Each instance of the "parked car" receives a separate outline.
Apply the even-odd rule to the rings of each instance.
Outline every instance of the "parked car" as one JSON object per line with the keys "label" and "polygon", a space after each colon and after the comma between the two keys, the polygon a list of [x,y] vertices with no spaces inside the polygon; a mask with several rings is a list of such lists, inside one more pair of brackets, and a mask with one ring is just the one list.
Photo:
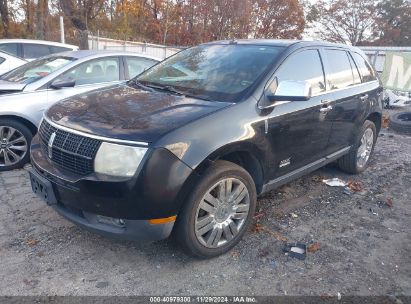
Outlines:
{"label": "parked car", "polygon": [[1,75],[13,69],[26,63],[27,63],[27,61],[22,59],[8,54],[0,51],[0,75]]}
{"label": "parked car", "polygon": [[159,61],[158,59],[148,56],[125,52],[87,51],[72,51],[48,56],[28,63],[5,74],[0,77],[0,171],[8,170],[21,167],[29,160],[28,146],[33,136],[36,132],[43,115],[44,110],[58,100],[91,90],[122,82],[136,76]]}
{"label": "parked car", "polygon": [[384,101],[386,105],[387,108],[394,107],[404,107],[411,106],[411,92],[404,92],[395,90],[385,89],[384,92]]}
{"label": "parked car", "polygon": [[25,59],[29,61],[52,54],[57,53],[69,51],[75,51],[79,49],[77,46],[73,45],[41,40],[19,39],[0,39],[0,51],[8,53],[14,56],[19,57]]}
{"label": "parked car", "polygon": [[366,169],[381,127],[382,85],[360,49],[345,45],[317,42],[266,40],[216,41],[187,49],[167,59],[126,83],[72,97],[57,103],[46,111],[40,129],[31,146],[32,169],[30,175],[33,190],[64,217],[89,230],[114,238],[157,240],[168,237],[173,230],[181,245],[192,255],[203,258],[213,257],[226,252],[238,243],[251,223],[256,206],[257,196],[335,160],[345,172],[358,173]]}

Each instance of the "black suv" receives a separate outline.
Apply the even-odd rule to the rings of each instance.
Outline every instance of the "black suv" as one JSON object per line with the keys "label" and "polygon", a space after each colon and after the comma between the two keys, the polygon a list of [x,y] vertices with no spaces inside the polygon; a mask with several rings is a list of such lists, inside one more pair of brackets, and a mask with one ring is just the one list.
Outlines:
{"label": "black suv", "polygon": [[357,48],[329,43],[273,40],[235,40],[209,43],[187,49],[154,66],[129,82],[75,96],[57,103],[47,111],[31,147],[32,170],[30,174],[33,190],[42,197],[59,213],[71,221],[92,231],[116,238],[138,240],[159,240],[167,237],[173,232],[178,240],[189,253],[205,258],[223,254],[240,241],[252,219],[258,195],[336,160],[345,172],[357,174],[366,168],[381,126],[382,87],[364,54]]}

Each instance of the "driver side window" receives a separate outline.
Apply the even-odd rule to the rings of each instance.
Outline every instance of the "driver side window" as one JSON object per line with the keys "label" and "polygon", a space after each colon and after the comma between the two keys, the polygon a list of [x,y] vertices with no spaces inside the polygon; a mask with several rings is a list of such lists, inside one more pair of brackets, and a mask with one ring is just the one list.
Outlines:
{"label": "driver side window", "polygon": [[64,73],[58,77],[55,81],[66,80],[75,80],[75,86],[93,84],[116,81],[120,80],[119,69],[119,58],[115,57],[106,58],[93,60],[91,60],[83,63]]}
{"label": "driver side window", "polygon": [[318,94],[325,91],[325,79],[321,61],[319,53],[317,50],[306,50],[293,54],[289,57],[285,61],[276,72],[276,76],[278,80],[278,83],[285,80],[306,81],[311,84],[312,88],[312,95]]}

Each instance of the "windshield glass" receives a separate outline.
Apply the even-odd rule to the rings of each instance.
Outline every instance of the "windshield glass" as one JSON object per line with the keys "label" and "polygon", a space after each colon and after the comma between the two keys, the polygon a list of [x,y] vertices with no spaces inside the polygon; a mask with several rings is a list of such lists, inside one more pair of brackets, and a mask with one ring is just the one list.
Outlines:
{"label": "windshield glass", "polygon": [[162,62],[137,77],[137,81],[147,86],[171,88],[187,95],[200,97],[212,100],[234,102],[238,100],[260,77],[264,76],[271,66],[271,65],[284,48],[271,46],[241,45],[231,44],[229,45],[206,45],[195,47],[185,50]]}
{"label": "windshield glass", "polygon": [[11,82],[23,84],[28,84],[38,80],[42,78],[64,66],[75,60],[75,58],[67,57],[50,57],[32,61],[23,65],[7,73],[0,77],[0,79],[5,80]]}

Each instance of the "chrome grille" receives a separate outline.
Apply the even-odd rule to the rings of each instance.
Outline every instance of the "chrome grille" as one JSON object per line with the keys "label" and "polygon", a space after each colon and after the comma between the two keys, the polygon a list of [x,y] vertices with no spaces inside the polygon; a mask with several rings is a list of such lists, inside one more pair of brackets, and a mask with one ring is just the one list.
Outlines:
{"label": "chrome grille", "polygon": [[[101,142],[96,139],[86,137],[59,129],[53,126],[44,119],[40,126],[39,131],[40,144],[46,156],[58,166],[71,172],[81,175],[86,175],[94,171],[94,159]],[[49,144],[50,138],[54,132],[56,134],[50,149]]]}

